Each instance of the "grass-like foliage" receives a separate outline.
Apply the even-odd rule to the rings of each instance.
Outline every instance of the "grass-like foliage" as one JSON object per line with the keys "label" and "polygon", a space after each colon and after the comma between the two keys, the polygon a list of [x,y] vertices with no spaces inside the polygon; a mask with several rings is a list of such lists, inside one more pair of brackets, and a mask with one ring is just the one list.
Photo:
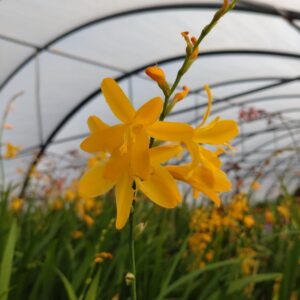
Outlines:
{"label": "grass-like foliage", "polygon": [[[195,209],[185,204],[174,210],[164,210],[146,201],[138,201],[136,205],[136,216],[134,233],[136,246],[136,263],[138,284],[137,297],[141,299],[296,299],[299,288],[299,257],[300,252],[299,227],[299,207],[294,198],[280,199],[281,203],[250,208],[246,202],[246,198],[239,195],[229,205],[218,208],[207,206]],[[21,209],[17,210],[8,201],[8,194],[4,194],[1,199],[0,214],[0,300],[27,299],[25,300],[48,299],[130,299],[130,277],[125,276],[130,268],[128,238],[128,226],[122,231],[116,230],[114,224],[115,209],[112,195],[108,194],[105,199],[97,200],[97,214],[93,224],[79,217],[75,201],[62,200],[62,206],[40,206],[32,205],[37,199],[25,199]],[[93,209],[89,213],[93,217]]]}

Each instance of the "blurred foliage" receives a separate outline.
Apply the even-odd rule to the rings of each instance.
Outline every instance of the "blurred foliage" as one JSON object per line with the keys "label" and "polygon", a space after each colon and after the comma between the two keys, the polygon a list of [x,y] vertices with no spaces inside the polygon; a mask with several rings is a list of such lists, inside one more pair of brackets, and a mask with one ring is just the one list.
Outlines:
{"label": "blurred foliage", "polygon": [[[300,238],[299,205],[296,198],[285,195],[275,203],[257,205],[250,208],[246,195],[238,194],[227,204],[218,209],[212,205],[184,205],[174,210],[163,210],[139,197],[136,207],[135,231],[138,299],[286,299],[298,299],[300,283]],[[95,200],[87,199],[79,199],[69,191],[62,197],[43,205],[34,198],[9,200],[9,193],[2,194],[0,209],[0,300],[31,299],[48,299],[130,299],[130,288],[126,283],[125,276],[130,268],[128,239],[129,237],[128,226],[122,231],[116,231],[114,222],[115,208],[113,194],[109,194],[104,198]]]}

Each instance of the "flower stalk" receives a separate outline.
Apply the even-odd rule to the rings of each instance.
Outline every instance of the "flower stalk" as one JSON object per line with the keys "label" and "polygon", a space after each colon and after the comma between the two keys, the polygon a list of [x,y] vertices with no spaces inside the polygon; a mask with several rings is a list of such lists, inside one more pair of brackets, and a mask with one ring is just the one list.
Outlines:
{"label": "flower stalk", "polygon": [[134,200],[131,208],[129,224],[130,228],[129,229],[129,240],[131,264],[131,271],[133,275],[133,279],[131,283],[132,293],[132,300],[137,300],[136,283],[136,271],[135,254],[135,250],[134,231]]}

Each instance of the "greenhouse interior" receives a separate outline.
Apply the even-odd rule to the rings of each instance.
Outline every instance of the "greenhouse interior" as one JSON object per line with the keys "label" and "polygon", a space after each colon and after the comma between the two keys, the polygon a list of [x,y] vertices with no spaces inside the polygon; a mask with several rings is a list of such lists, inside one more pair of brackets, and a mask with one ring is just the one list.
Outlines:
{"label": "greenhouse interior", "polygon": [[164,0],[118,0],[114,1],[94,0],[1,0],[0,6],[0,300],[103,300],[172,300],[229,300],[233,299],[290,300],[300,299],[300,0]]}

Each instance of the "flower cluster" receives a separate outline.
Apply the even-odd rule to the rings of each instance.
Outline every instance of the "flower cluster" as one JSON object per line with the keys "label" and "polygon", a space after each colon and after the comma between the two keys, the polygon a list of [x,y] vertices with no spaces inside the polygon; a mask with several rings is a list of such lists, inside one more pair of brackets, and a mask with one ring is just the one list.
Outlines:
{"label": "flower cluster", "polygon": [[191,252],[194,253],[197,258],[195,262],[200,268],[213,259],[213,254],[217,248],[215,244],[219,237],[228,238],[230,242],[235,242],[243,232],[247,232],[254,227],[256,223],[248,205],[247,197],[243,194],[236,194],[230,203],[222,209],[215,207],[208,207],[200,209],[197,209],[193,212],[190,223],[190,227],[192,234],[189,240],[189,247]]}
{"label": "flower cluster", "polygon": [[[109,77],[102,81],[101,89],[110,108],[121,123],[111,126],[95,116],[90,116],[87,123],[91,134],[81,143],[81,149],[90,153],[100,155],[103,159],[90,167],[80,180],[79,189],[82,196],[88,198],[103,195],[115,186],[115,191],[117,210],[116,227],[121,230],[128,220],[133,200],[138,189],[155,203],[165,208],[174,208],[180,203],[182,198],[175,180],[186,182],[192,186],[196,198],[201,192],[220,206],[219,192],[230,191],[231,185],[225,173],[220,169],[221,163],[219,156],[223,151],[223,147],[229,146],[229,141],[238,134],[237,123],[231,120],[222,120],[218,117],[206,125],[211,108],[212,96],[209,87],[205,86],[208,96],[208,107],[200,124],[195,128],[185,123],[163,121],[162,114],[166,105],[160,97],[155,97],[135,110],[127,97],[115,81]],[[158,66],[147,68],[146,73],[161,86],[167,90],[167,85],[163,71]],[[178,155],[187,150],[191,155],[191,162],[179,165],[168,165],[164,163]],[[182,99],[187,93],[187,88],[185,88],[183,94],[175,95],[175,102]],[[212,151],[205,148],[204,144],[216,146],[216,150]],[[155,138],[157,143],[152,143]],[[174,105],[173,100],[170,105]]]}

